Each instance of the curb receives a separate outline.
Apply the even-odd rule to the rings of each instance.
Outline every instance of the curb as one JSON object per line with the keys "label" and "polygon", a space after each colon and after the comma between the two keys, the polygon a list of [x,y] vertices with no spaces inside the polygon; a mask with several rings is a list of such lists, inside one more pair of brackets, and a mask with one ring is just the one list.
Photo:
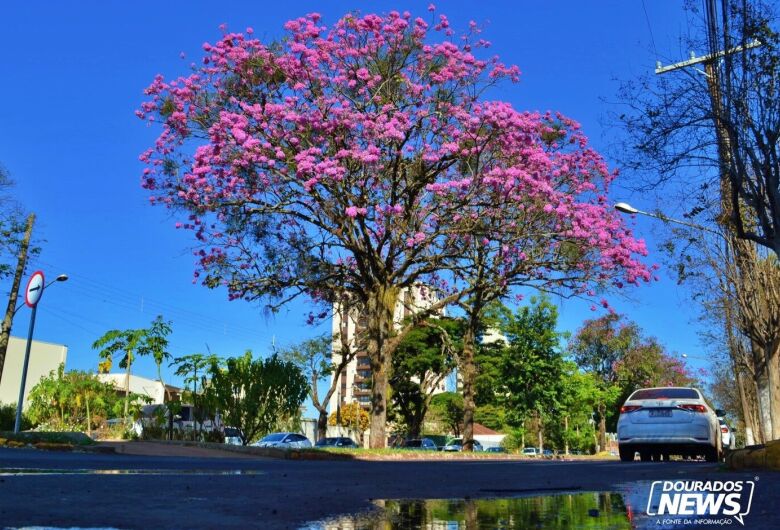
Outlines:
{"label": "curb", "polygon": [[726,464],[729,469],[737,470],[744,469],[762,469],[780,471],[780,440],[774,440],[762,445],[749,446],[742,449],[733,450],[726,455]]}

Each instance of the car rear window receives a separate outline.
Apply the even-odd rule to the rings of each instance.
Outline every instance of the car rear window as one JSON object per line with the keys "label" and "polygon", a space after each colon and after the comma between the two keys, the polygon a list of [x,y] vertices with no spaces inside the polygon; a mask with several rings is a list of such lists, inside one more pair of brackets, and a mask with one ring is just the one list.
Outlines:
{"label": "car rear window", "polygon": [[276,433],[274,434],[268,435],[261,440],[262,441],[267,442],[271,442],[282,441],[286,434],[282,433]]}
{"label": "car rear window", "polygon": [[701,399],[697,391],[693,389],[677,388],[659,388],[657,389],[649,389],[639,390],[630,396],[629,400],[669,399]]}

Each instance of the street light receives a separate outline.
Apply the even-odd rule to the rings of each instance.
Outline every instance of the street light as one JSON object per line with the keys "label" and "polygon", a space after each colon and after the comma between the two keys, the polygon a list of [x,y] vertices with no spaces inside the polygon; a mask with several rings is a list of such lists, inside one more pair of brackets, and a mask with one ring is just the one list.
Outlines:
{"label": "street light", "polygon": [[665,222],[673,223],[682,225],[699,230],[705,231],[720,236],[721,234],[716,231],[701,225],[671,218],[659,213],[657,214],[643,211],[635,208],[629,204],[624,202],[619,202],[614,205],[615,209],[623,213],[632,214],[639,214],[655,218]]}
{"label": "street light", "polygon": [[25,292],[25,300],[24,304],[32,309],[22,373],[19,396],[17,403],[14,433],[18,433],[21,425],[22,412],[24,399],[24,393],[28,368],[31,344],[38,304],[46,287],[51,285],[56,282],[62,282],[67,281],[68,277],[66,274],[61,274],[52,281],[46,284],[44,279],[44,275],[42,271],[35,271],[29,279]]}
{"label": "street light", "polygon": [[[69,280],[69,276],[66,274],[61,274],[45,285],[43,289],[47,288],[56,282],[63,282]],[[14,315],[23,307],[28,304],[22,302],[13,312]]]}

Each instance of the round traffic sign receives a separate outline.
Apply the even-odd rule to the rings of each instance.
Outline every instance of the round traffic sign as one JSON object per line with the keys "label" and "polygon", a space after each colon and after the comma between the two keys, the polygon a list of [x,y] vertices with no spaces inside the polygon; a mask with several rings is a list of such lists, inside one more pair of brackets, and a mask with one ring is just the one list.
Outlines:
{"label": "round traffic sign", "polygon": [[28,307],[35,307],[43,293],[44,287],[44,275],[42,271],[35,271],[28,281],[25,293],[25,302]]}

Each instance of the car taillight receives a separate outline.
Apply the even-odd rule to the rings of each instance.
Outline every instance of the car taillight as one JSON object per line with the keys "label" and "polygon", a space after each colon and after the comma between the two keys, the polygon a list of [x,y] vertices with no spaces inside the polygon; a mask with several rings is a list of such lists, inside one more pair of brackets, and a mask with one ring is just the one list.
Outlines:
{"label": "car taillight", "polygon": [[637,406],[625,406],[625,405],[621,407],[620,412],[622,414],[629,413],[633,411],[637,410],[641,407]]}
{"label": "car taillight", "polygon": [[729,431],[728,427],[724,426],[722,426],[721,429],[722,433],[728,433]]}
{"label": "car taillight", "polygon": [[705,413],[707,408],[703,405],[695,404],[682,404],[684,405],[680,405],[680,408],[687,410],[689,410],[694,412]]}

